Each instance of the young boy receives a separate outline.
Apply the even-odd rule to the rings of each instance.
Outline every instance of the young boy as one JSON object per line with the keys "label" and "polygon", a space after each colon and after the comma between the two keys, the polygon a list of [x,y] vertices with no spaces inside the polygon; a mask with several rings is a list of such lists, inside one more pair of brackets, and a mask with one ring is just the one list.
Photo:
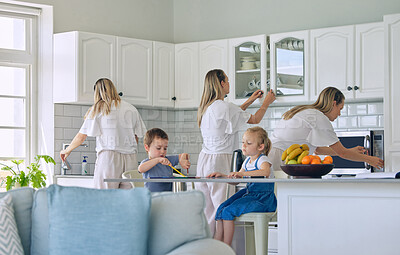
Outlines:
{"label": "young boy", "polygon": [[[187,169],[190,167],[189,156],[187,153],[184,153],[177,155],[166,156],[168,144],[168,136],[162,129],[154,128],[147,131],[144,137],[144,147],[147,152],[149,157],[141,162],[138,168],[139,172],[142,172],[144,178],[157,177],[173,177],[173,170],[170,165],[174,166],[179,163],[183,168]],[[152,192],[172,191],[172,183],[168,182],[163,183],[157,182],[148,182],[144,185]]]}

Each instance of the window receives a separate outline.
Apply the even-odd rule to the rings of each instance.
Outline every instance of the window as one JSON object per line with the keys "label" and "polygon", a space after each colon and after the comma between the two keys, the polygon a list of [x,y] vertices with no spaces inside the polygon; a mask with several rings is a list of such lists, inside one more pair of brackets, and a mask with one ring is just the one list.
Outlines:
{"label": "window", "polygon": [[38,110],[36,97],[37,97],[37,50],[37,18],[39,14],[39,9],[15,6],[0,3],[0,81],[0,139],[1,143],[0,150],[0,161],[12,159],[23,159],[27,162],[29,162],[33,153],[34,141],[37,119],[36,114]]}

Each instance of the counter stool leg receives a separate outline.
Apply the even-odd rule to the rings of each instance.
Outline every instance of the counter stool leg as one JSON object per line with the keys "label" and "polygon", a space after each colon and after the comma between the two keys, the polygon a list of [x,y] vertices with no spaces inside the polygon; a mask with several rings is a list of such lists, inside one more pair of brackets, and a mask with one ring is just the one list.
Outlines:
{"label": "counter stool leg", "polygon": [[263,217],[257,217],[254,222],[254,231],[255,241],[256,255],[263,255],[268,254],[268,225],[269,221],[267,217],[261,216]]}

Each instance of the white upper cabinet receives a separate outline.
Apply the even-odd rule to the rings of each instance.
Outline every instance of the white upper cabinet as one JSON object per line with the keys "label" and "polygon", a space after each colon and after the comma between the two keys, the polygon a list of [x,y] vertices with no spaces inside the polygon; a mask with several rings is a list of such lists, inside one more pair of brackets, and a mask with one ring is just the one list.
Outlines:
{"label": "white upper cabinet", "polygon": [[400,117],[399,112],[400,106],[400,102],[399,98],[400,94],[400,20],[400,14],[395,14],[384,16],[384,28],[385,32],[384,49],[385,63],[384,67],[385,79],[385,92],[384,109],[385,115],[384,119],[385,123],[384,125],[385,131],[384,143],[385,153],[385,171],[400,171]]}
{"label": "white upper cabinet", "polygon": [[315,100],[324,88],[330,86],[337,87],[343,92],[347,99],[370,98],[382,98],[383,94],[383,64],[384,60],[383,53],[383,32],[382,23],[373,23],[369,24],[355,25],[311,30],[310,34],[311,56],[311,100]]}
{"label": "white upper cabinet", "polygon": [[[384,90],[384,30],[383,22],[377,23],[361,24],[355,26],[356,44],[356,59],[355,63],[356,67],[355,85],[353,88],[355,98],[383,98]],[[358,91],[355,90],[355,86],[359,87]]]}
{"label": "white upper cabinet", "polygon": [[285,33],[274,34],[270,35],[270,77],[271,87],[275,92],[277,96],[276,102],[300,102],[309,100],[310,87],[309,70],[309,30],[305,31],[300,31]]}
{"label": "white upper cabinet", "polygon": [[175,106],[177,108],[189,108],[198,107],[200,102],[199,75],[199,43],[184,43],[175,45],[175,95],[176,99]]}
{"label": "white upper cabinet", "polygon": [[[228,96],[229,100],[237,105],[241,105],[249,98],[251,94],[259,88],[266,92],[267,88],[267,53],[266,49],[267,39],[266,35],[259,35],[257,36],[229,39],[229,70],[230,92]],[[255,104],[260,104],[261,99],[253,103]]]}
{"label": "white upper cabinet", "polygon": [[352,98],[353,92],[352,90],[347,90],[347,86],[354,87],[354,26],[346,26],[342,27],[328,28],[311,30],[310,36],[311,42],[310,44],[311,48],[311,100],[315,100],[321,91],[326,87],[332,86],[338,88],[345,94],[346,98]]}
{"label": "white upper cabinet", "polygon": [[116,83],[118,91],[123,94],[121,98],[135,105],[152,106],[152,74],[153,62],[152,51],[153,45],[152,41],[141,40],[128,38],[117,37],[117,66],[118,74]]}
{"label": "white upper cabinet", "polygon": [[199,51],[200,63],[199,70],[200,74],[199,79],[199,94],[201,98],[203,92],[204,86],[204,82],[206,74],[211,70],[216,69],[222,69],[229,77],[228,62],[229,61],[228,54],[228,40],[217,40],[213,41],[205,41],[199,43]]}
{"label": "white upper cabinet", "polygon": [[153,106],[170,107],[174,107],[175,97],[175,72],[174,74],[175,66],[175,46],[174,44],[159,42],[154,42],[153,55]]}
{"label": "white upper cabinet", "polygon": [[62,33],[54,35],[54,78],[53,76],[54,86],[53,99],[54,103],[70,103],[93,104],[93,88],[96,81],[100,78],[108,78],[115,82],[116,74],[116,40],[114,36],[102,35],[90,33],[73,31],[73,32]]}

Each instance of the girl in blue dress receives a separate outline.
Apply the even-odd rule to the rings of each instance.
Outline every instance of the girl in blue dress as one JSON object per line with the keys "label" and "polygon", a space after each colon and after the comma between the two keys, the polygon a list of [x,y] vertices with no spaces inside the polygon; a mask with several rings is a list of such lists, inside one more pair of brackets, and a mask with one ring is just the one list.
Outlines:
{"label": "girl in blue dress", "polygon": [[[274,212],[277,206],[277,202],[274,192],[274,183],[248,183],[245,188],[239,191],[219,206],[215,217],[216,223],[216,232],[213,238],[224,242],[229,245],[231,245],[234,233],[234,219],[243,214],[253,212]],[[268,177],[273,176],[273,171],[271,162],[267,156],[271,148],[271,142],[266,131],[260,127],[248,128],[244,134],[242,140],[242,150],[244,155],[247,156],[239,172],[233,172],[228,175],[216,172],[209,175],[208,177],[217,177],[240,178],[244,176],[263,176]]]}

